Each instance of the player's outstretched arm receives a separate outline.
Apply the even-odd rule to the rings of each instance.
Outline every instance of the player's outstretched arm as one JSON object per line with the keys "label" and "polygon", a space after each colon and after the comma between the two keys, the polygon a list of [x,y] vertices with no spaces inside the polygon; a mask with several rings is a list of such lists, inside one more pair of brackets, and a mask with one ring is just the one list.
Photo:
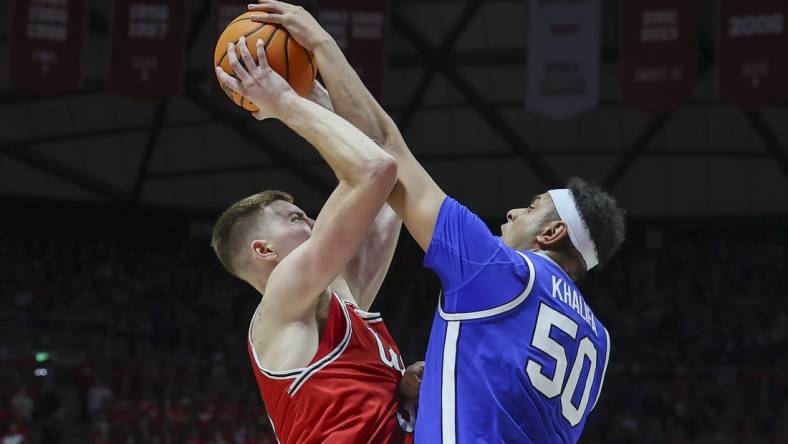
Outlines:
{"label": "player's outstretched arm", "polygon": [[[360,308],[367,310],[371,307],[388,272],[397,244],[402,225],[402,220],[388,204],[384,204],[368,231],[355,257],[349,262],[347,268],[343,271],[343,276],[349,287],[353,298]],[[333,112],[335,111],[329,93],[317,79],[306,98]]]}
{"label": "player's outstretched arm", "polygon": [[[329,90],[316,81],[307,98],[335,112],[377,142],[382,144],[389,126],[383,117],[385,113],[357,76],[338,47],[330,36],[317,22],[312,15],[301,7],[278,1],[260,0],[258,4],[249,5],[250,10],[260,12],[259,22],[283,25],[299,43],[315,55],[318,69]],[[401,230],[402,220],[388,205],[384,205],[370,228],[355,257],[349,264],[343,275],[357,304],[363,309],[368,309],[372,304],[389,269]],[[343,76],[355,76],[347,82]]]}
{"label": "player's outstretched arm", "polygon": [[250,10],[260,11],[260,21],[284,25],[296,40],[315,55],[319,70],[328,90],[335,111],[375,140],[398,160],[399,180],[388,202],[404,221],[411,234],[423,249],[427,249],[438,212],[445,196],[443,192],[410,152],[394,122],[371,94],[353,69],[336,43],[303,8],[272,0],[259,0],[260,5],[249,5]]}
{"label": "player's outstretched arm", "polygon": [[[446,195],[413,155],[409,149],[395,123],[368,90],[334,41],[326,33],[324,38],[314,38],[314,51],[321,75],[326,84],[334,110],[367,133],[390,154],[396,158],[398,165],[398,180],[387,203],[395,210],[419,245],[426,251],[430,243],[438,213]],[[392,258],[388,256],[380,278],[381,283]],[[388,245],[392,256],[396,243],[396,237]],[[374,292],[380,287],[378,282]],[[323,96],[322,101],[328,102]]]}
{"label": "player's outstretched arm", "polygon": [[342,118],[318,105],[297,95],[282,77],[275,73],[267,64],[263,42],[258,39],[257,46],[259,65],[254,62],[244,40],[240,40],[239,45],[246,70],[236,58],[233,44],[228,49],[229,60],[239,81],[220,70],[216,71],[224,83],[252,101],[261,110],[254,116],[259,119],[276,117],[312,144],[333,170],[340,182],[315,220],[310,239],[299,246],[280,262],[269,277],[262,303],[270,313],[276,313],[280,322],[305,320],[314,314],[314,306],[322,292],[340,273],[355,254],[367,230],[387,198],[396,180],[396,164],[393,158],[360,131]]}

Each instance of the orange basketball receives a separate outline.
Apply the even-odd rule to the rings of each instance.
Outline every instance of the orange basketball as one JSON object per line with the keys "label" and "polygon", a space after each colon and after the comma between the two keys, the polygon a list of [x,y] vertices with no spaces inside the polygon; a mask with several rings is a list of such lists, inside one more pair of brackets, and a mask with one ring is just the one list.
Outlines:
{"label": "orange basketball", "polygon": [[[309,92],[316,75],[316,70],[312,55],[292,38],[281,25],[256,23],[250,19],[260,13],[250,11],[239,16],[230,23],[220,36],[215,49],[214,60],[215,66],[221,66],[224,71],[234,77],[238,77],[234,74],[227,55],[227,45],[231,42],[236,44],[236,54],[240,62],[243,63],[237,43],[240,36],[245,36],[248,48],[253,57],[257,61],[256,41],[261,38],[265,43],[267,59],[270,67],[287,80],[292,87],[299,95],[304,96]],[[237,104],[247,110],[254,112],[258,110],[256,106],[238,93],[227,87],[220,81],[223,91]]]}

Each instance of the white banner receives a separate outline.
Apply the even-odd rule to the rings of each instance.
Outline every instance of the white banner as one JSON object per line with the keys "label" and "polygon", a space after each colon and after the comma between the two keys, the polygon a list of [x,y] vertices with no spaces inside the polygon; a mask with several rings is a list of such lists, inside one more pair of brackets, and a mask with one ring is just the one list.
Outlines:
{"label": "white banner", "polygon": [[568,118],[595,107],[599,98],[599,80],[601,0],[530,0],[526,106],[528,110],[553,118]]}

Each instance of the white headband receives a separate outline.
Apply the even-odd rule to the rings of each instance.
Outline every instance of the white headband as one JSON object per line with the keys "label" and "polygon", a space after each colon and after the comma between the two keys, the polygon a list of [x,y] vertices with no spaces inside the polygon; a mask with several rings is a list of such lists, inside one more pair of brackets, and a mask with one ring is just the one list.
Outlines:
{"label": "white headband", "polygon": [[578,209],[572,191],[567,189],[548,190],[559,216],[567,225],[569,237],[573,245],[581,254],[586,264],[586,270],[590,270],[599,263],[596,247],[587,226]]}

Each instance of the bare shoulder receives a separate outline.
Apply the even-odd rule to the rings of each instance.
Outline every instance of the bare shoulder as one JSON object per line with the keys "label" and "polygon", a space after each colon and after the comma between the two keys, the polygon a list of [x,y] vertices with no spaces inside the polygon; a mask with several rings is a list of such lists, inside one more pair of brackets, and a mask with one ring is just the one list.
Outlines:
{"label": "bare shoulder", "polygon": [[255,312],[250,326],[249,337],[252,347],[252,351],[258,364],[266,370],[281,371],[299,368],[306,366],[315,354],[319,341],[319,334],[317,322],[315,316],[300,321],[290,322],[282,322],[273,310],[261,303]]}

